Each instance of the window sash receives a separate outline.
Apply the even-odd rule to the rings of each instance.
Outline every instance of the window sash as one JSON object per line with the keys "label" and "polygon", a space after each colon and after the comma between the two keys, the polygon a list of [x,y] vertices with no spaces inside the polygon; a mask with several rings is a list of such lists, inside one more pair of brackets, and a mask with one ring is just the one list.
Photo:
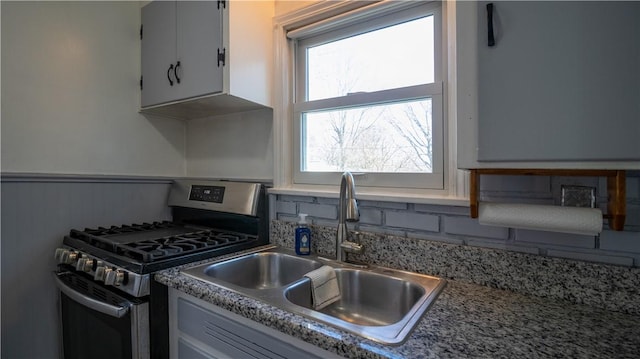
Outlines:
{"label": "window sash", "polygon": [[[444,181],[444,131],[442,119],[443,115],[443,108],[442,93],[428,96],[423,96],[419,98],[431,98],[432,102],[432,173],[386,173],[368,172],[357,176],[358,185],[372,187],[390,187],[423,188],[442,189]],[[294,171],[293,175],[294,183],[305,184],[328,184],[339,183],[341,172],[321,172],[301,171],[303,158],[302,153],[302,138],[303,134],[302,121],[302,112],[294,111],[294,153]]]}

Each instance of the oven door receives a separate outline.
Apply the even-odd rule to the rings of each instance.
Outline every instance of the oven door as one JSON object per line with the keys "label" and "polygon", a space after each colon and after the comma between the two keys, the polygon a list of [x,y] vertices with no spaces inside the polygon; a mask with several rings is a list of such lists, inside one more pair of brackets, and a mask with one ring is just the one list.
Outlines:
{"label": "oven door", "polygon": [[54,277],[60,292],[60,307],[62,330],[62,350],[64,359],[89,358],[119,358],[146,359],[150,358],[149,349],[149,301],[136,298],[126,298],[122,295],[99,284],[88,278],[73,272],[62,271],[54,273]]}

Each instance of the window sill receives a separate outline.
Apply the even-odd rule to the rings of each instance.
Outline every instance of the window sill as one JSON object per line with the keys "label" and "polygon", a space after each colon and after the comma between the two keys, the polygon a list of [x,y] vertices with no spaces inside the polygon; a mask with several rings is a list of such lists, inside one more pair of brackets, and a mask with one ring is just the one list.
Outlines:
{"label": "window sill", "polygon": [[[393,189],[358,187],[356,185],[356,198],[360,200],[408,203],[456,206],[461,207],[469,207],[469,197],[459,197],[448,195],[442,191],[432,191],[413,189]],[[270,188],[268,192],[270,194],[300,196],[306,196],[328,198],[339,198],[339,186],[297,185],[295,186]]]}

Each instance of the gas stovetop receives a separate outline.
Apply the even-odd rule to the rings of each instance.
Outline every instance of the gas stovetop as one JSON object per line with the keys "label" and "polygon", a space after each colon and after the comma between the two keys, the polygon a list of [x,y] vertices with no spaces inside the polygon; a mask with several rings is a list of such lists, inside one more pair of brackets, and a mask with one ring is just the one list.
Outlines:
{"label": "gas stovetop", "polygon": [[169,258],[202,251],[212,250],[248,242],[255,241],[257,236],[244,233],[232,232],[224,230],[185,225],[165,221],[158,222],[117,226],[107,228],[85,229],[84,231],[72,230],[68,236],[73,239],[81,241],[106,251],[131,259],[136,262],[149,263],[164,260]]}
{"label": "gas stovetop", "polygon": [[258,236],[244,233],[233,232],[211,228],[206,228],[170,222],[154,222],[110,227],[80,230],[72,230],[64,239],[63,244],[86,254],[92,255],[114,265],[139,274],[145,274],[191,262],[256,246],[258,241]]}
{"label": "gas stovetop", "polygon": [[219,181],[176,181],[172,188],[168,203],[172,208],[173,221],[161,221],[149,223],[119,225],[108,227],[87,228],[83,230],[72,229],[63,239],[63,247],[57,249],[55,255],[57,262],[67,270],[73,270],[104,284],[114,286],[134,296],[146,295],[151,273],[161,270],[255,247],[268,243],[268,211],[266,192],[261,184]]}

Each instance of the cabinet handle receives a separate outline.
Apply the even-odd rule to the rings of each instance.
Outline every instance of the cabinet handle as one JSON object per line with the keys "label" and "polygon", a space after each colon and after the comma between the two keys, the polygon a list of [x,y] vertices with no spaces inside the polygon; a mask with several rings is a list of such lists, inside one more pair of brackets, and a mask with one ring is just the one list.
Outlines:
{"label": "cabinet handle", "polygon": [[181,66],[180,61],[178,61],[175,66],[174,71],[174,76],[178,85],[180,82],[180,78],[178,76],[178,68]]}
{"label": "cabinet handle", "polygon": [[495,46],[494,28],[493,25],[493,3],[488,3],[486,6],[487,12],[488,34],[488,46],[490,47]]}
{"label": "cabinet handle", "polygon": [[173,82],[171,78],[171,73],[174,68],[174,66],[172,63],[167,71],[167,76],[170,86],[173,86]]}

